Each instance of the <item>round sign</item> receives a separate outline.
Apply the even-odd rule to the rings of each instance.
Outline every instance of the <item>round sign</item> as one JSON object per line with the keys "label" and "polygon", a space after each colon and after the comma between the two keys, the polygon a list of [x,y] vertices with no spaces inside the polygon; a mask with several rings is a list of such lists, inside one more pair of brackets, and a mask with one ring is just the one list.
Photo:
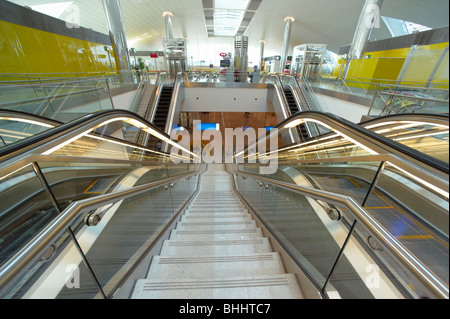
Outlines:
{"label": "round sign", "polygon": [[226,57],[227,55],[227,53],[220,53],[221,58],[222,57]]}

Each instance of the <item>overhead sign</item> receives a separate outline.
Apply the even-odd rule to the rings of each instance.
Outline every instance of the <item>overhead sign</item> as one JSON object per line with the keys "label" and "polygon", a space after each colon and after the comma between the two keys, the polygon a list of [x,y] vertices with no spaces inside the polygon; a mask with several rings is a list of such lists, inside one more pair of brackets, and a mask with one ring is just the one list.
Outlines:
{"label": "overhead sign", "polygon": [[156,53],[150,53],[150,57],[153,58],[158,58],[158,54]]}

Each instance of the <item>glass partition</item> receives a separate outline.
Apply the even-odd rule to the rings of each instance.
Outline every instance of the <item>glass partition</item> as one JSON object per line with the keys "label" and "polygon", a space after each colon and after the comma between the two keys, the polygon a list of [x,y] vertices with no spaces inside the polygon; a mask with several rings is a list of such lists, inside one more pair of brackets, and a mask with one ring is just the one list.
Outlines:
{"label": "glass partition", "polygon": [[3,116],[5,117],[0,116],[0,147],[8,146],[17,142],[33,136],[54,127],[53,125],[45,123],[46,122],[29,121],[18,118]]}
{"label": "glass partition", "polygon": [[41,182],[35,172],[32,165],[28,165],[8,175],[0,177],[0,201],[1,205],[0,222],[0,265],[10,258],[16,253],[32,238],[40,231],[54,218],[58,215],[58,211],[53,204]]}
{"label": "glass partition", "polygon": [[391,119],[383,122],[374,124],[369,123],[361,125],[375,132],[411,148],[433,157],[447,163],[449,162],[449,128],[448,124],[446,125],[427,122],[427,119],[419,120],[403,120]]}
{"label": "glass partition", "polygon": [[114,109],[112,102],[108,79],[90,79],[86,80],[68,82],[39,84],[17,85],[0,85],[0,94],[3,98],[0,102],[0,109],[13,110],[36,115],[63,122],[67,122],[80,117],[84,115],[103,110]]}
{"label": "glass partition", "polygon": [[[318,200],[285,187],[280,187],[275,183],[241,174],[246,165],[240,165],[235,172],[237,189],[261,220],[303,270],[323,292],[333,297],[357,299],[433,298],[437,296],[434,290],[424,284],[423,278],[412,273],[410,269],[403,264],[404,260],[393,257],[389,249],[396,249],[376,236],[364,221],[365,217],[356,213],[344,204],[328,203],[326,199]],[[366,203],[365,212],[380,226],[382,231],[388,233],[405,252],[411,254],[427,267],[429,264],[431,273],[444,283],[448,282],[448,242],[437,236],[427,232],[419,234],[425,230],[417,221],[403,212],[394,212],[396,204],[387,201],[386,197],[381,197],[381,190],[377,189]],[[275,180],[284,182],[290,180],[290,184],[313,188],[314,186],[306,186],[310,178],[302,179],[280,167]],[[328,182],[315,187],[322,190]],[[342,191],[333,190],[341,196]],[[381,203],[385,206],[375,206]],[[339,187],[345,189],[347,185]]]}
{"label": "glass partition", "polygon": [[[191,175],[184,176],[169,183],[158,185],[119,200],[111,200],[108,204],[95,206],[99,208],[83,208],[67,229],[45,252],[42,258],[33,262],[29,271],[8,291],[7,298],[70,299],[76,298],[89,299],[110,298],[129,275],[139,261],[146,256],[166,227],[196,191],[198,186],[198,175],[193,170]],[[141,186],[153,181],[167,178],[167,166],[149,168],[142,165],[128,178],[122,179],[123,184],[116,191],[126,190],[134,186]],[[42,170],[51,181],[51,174],[44,167]],[[31,237],[23,239],[28,241],[35,236],[36,232],[30,230]],[[60,193],[58,189],[53,187],[56,197]],[[96,221],[88,226],[89,217]],[[50,219],[44,226],[52,225]],[[4,246],[10,243],[3,241]]]}

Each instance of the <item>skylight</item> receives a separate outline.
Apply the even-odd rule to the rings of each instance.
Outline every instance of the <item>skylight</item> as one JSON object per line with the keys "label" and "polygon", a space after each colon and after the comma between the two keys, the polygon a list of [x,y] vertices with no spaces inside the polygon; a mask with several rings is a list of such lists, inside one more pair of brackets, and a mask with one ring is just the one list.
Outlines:
{"label": "skylight", "polygon": [[69,2],[66,2],[52,3],[37,5],[30,6],[32,10],[51,16],[55,18],[60,18],[63,13],[73,4],[73,1]]}
{"label": "skylight", "polygon": [[394,37],[411,34],[413,33],[431,30],[432,28],[416,23],[409,21],[407,21],[390,17],[382,16],[382,18],[390,32],[392,37]]}
{"label": "skylight", "polygon": [[242,10],[242,11],[246,10],[250,1],[251,0],[215,0],[215,8],[218,9],[223,9],[238,10]]}
{"label": "skylight", "polygon": [[234,36],[243,34],[253,17],[262,0],[209,0],[207,1],[203,1],[205,14],[205,20],[209,37],[210,36]]}
{"label": "skylight", "polygon": [[405,21],[406,26],[409,33],[409,34],[419,32],[430,30],[432,29],[432,28],[422,25],[418,24],[413,22]]}
{"label": "skylight", "polygon": [[216,36],[235,36],[241,24],[244,15],[244,11],[224,10],[215,10],[214,17],[214,32]]}

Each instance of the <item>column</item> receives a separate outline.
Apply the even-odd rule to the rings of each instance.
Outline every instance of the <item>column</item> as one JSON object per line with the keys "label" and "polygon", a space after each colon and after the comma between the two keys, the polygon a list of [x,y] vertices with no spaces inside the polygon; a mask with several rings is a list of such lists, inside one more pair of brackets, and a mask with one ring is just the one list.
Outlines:
{"label": "column", "polygon": [[366,0],[365,4],[362,11],[357,27],[355,31],[354,37],[349,51],[347,63],[344,70],[343,76],[344,80],[347,74],[350,63],[352,59],[362,59],[367,43],[369,40],[372,33],[374,27],[379,27],[380,19],[380,10],[383,0]]}
{"label": "column", "polygon": [[248,64],[248,37],[246,36],[238,36],[236,37],[235,38],[235,69],[240,72],[239,73],[239,82],[247,82]]}
{"label": "column", "polygon": [[265,42],[264,40],[260,40],[260,57],[259,70],[262,71],[262,67],[264,63],[264,56]]}
{"label": "column", "polygon": [[103,5],[105,12],[106,20],[109,31],[110,36],[112,45],[115,53],[116,64],[119,71],[124,71],[131,72],[131,67],[129,53],[127,45],[127,42],[119,0],[103,0]]}
{"label": "column", "polygon": [[173,16],[173,13],[168,11],[163,12],[163,14],[165,18],[166,32],[166,38],[169,39],[173,39],[173,29],[171,17]]}
{"label": "column", "polygon": [[295,20],[293,17],[287,17],[283,19],[286,23],[284,35],[283,39],[281,55],[281,59],[279,68],[278,73],[284,73],[284,69],[286,65],[287,61],[288,53],[290,45],[290,41],[292,24]]}

